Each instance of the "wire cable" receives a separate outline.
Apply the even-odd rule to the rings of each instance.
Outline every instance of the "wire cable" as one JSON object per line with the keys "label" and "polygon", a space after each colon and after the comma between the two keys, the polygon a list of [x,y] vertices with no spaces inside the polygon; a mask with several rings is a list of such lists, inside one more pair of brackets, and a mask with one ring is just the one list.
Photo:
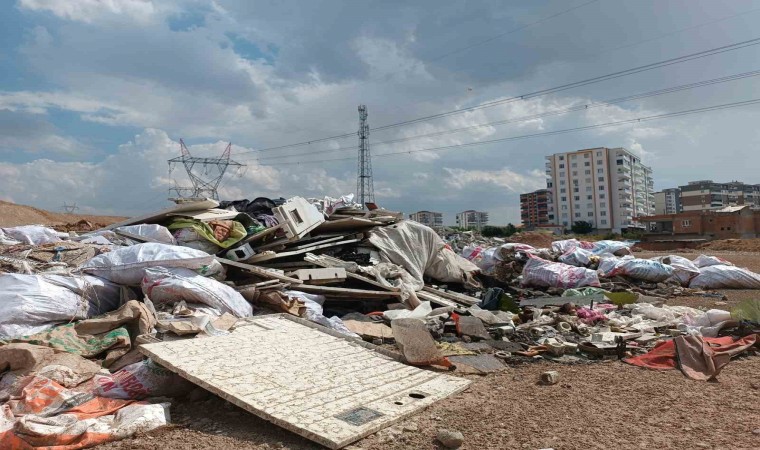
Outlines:
{"label": "wire cable", "polygon": [[[521,122],[551,116],[566,114],[571,112],[582,111],[605,106],[610,106],[630,101],[701,87],[732,81],[739,80],[760,75],[760,70],[756,70],[723,77],[641,93],[609,100],[589,103],[552,111],[502,120],[459,128],[446,130],[430,133],[371,143],[372,146],[379,146],[438,136],[505,124]],[[320,150],[303,153],[285,154],[265,157],[244,158],[240,161],[247,161],[251,160],[264,161],[301,156],[306,156],[350,150],[355,151],[356,145],[330,149]]]}
{"label": "wire cable", "polygon": [[[661,119],[688,115],[751,105],[760,104],[760,99],[748,100],[680,111],[624,120],[591,125],[551,131],[496,139],[428,148],[423,149],[392,152],[374,154],[372,158],[396,155],[435,151],[491,144],[496,143],[545,136],[550,136],[568,133],[609,127]],[[260,164],[260,166],[271,166],[294,165],[350,160],[354,160],[356,157],[348,157],[307,161],[288,162],[269,164]]]}

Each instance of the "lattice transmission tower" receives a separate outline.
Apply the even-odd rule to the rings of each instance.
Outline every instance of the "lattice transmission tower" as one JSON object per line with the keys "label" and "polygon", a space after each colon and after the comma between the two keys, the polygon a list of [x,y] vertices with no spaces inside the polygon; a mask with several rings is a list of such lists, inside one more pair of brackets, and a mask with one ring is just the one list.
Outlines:
{"label": "lattice transmission tower", "polygon": [[210,198],[218,200],[218,188],[229,167],[236,167],[239,174],[246,165],[231,159],[231,143],[228,144],[221,156],[217,158],[195,157],[191,155],[189,150],[182,139],[180,139],[181,156],[168,160],[170,174],[177,163],[182,163],[192,183],[192,187],[184,187],[176,186],[168,190],[170,194],[175,193],[178,198]]}
{"label": "lattice transmission tower", "polygon": [[374,189],[373,184],[369,138],[369,126],[367,122],[367,109],[365,105],[359,105],[358,109],[359,113],[359,129],[358,133],[359,139],[358,169],[357,184],[357,199],[358,203],[364,206],[368,203],[374,203]]}
{"label": "lattice transmission tower", "polygon": [[79,209],[79,208],[76,203],[70,205],[65,202],[63,203],[62,209],[68,214],[72,214]]}

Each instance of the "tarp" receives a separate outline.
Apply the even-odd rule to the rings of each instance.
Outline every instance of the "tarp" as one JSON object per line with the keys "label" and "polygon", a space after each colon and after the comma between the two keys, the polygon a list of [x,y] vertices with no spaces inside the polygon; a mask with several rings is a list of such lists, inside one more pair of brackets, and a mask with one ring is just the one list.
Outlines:
{"label": "tarp", "polygon": [[680,336],[668,341],[659,343],[649,352],[643,355],[624,359],[625,363],[655,370],[670,370],[678,368],[689,378],[704,381],[715,378],[730,360],[730,358],[757,344],[757,335],[753,334],[736,340],[730,336],[715,338],[705,338],[697,336]]}
{"label": "tarp", "polygon": [[433,229],[413,221],[403,221],[394,225],[383,227],[378,227],[370,231],[369,241],[379,250],[382,262],[389,262],[399,265],[408,271],[418,283],[416,290],[420,290],[424,285],[424,276],[443,282],[449,282],[478,284],[473,277],[473,273],[479,270],[478,266],[456,254],[446,244]]}

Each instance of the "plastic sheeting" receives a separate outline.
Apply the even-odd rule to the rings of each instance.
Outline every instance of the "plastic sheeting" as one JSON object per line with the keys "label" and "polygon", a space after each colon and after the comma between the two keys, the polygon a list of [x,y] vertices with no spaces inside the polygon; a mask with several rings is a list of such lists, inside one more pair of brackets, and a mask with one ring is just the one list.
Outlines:
{"label": "plastic sheeting", "polygon": [[329,318],[323,315],[323,308],[322,306],[326,299],[323,295],[305,293],[300,291],[284,291],[290,297],[295,297],[304,302],[306,307],[305,318],[310,321],[324,326],[350,337],[360,338],[360,336],[348,329],[340,318],[336,316]]}
{"label": "plastic sheeting", "polygon": [[217,275],[223,271],[221,264],[213,256],[199,250],[184,247],[155,243],[146,243],[123,248],[99,255],[84,264],[80,270],[98,276],[119,284],[134,286],[139,285],[144,275],[145,269],[158,266],[167,267],[180,267],[193,270],[205,276]]}
{"label": "plastic sheeting", "polygon": [[600,287],[600,283],[596,272],[592,270],[580,267],[576,267],[561,263],[556,263],[535,257],[531,257],[524,267],[522,274],[523,279],[522,284],[526,286],[545,287],[576,288],[586,286]]}
{"label": "plastic sheeting", "polygon": [[118,308],[120,301],[120,287],[96,277],[81,276],[10,274],[0,274],[0,340],[41,332],[63,322],[92,317]]}
{"label": "plastic sheeting", "polygon": [[747,269],[725,265],[714,265],[700,268],[701,273],[691,280],[690,287],[695,288],[715,289],[720,288],[755,289],[760,289],[760,274],[754,273]]}
{"label": "plastic sheeting", "polygon": [[158,267],[146,269],[141,284],[142,292],[156,304],[167,303],[172,303],[183,300],[189,303],[200,303],[213,307],[222,313],[227,312],[241,318],[252,316],[252,307],[238,291],[213,279],[204,277],[191,270],[182,268],[168,268]]}
{"label": "plastic sheeting", "polygon": [[476,284],[471,273],[481,270],[476,265],[453,252],[438,235],[434,230],[424,225],[411,221],[403,221],[394,225],[376,228],[370,231],[369,241],[379,249],[382,261],[396,264],[407,270],[420,284],[419,291],[422,287],[424,275],[442,282],[471,283]]}
{"label": "plastic sheeting", "polygon": [[485,248],[477,245],[468,245],[463,248],[461,256],[478,266],[483,274],[490,274],[497,263],[503,261],[502,252],[507,251],[515,252],[519,251],[528,252],[535,250],[535,248],[527,244],[515,243],[508,243],[498,246]]}
{"label": "plastic sheeting", "polygon": [[733,263],[718,257],[714,256],[700,255],[693,260],[694,265],[699,268],[708,267],[710,266],[721,265],[733,266]]}
{"label": "plastic sheeting", "polygon": [[39,225],[26,225],[22,226],[5,228],[0,228],[0,230],[5,237],[19,242],[25,244],[37,245],[61,241],[58,231]]}

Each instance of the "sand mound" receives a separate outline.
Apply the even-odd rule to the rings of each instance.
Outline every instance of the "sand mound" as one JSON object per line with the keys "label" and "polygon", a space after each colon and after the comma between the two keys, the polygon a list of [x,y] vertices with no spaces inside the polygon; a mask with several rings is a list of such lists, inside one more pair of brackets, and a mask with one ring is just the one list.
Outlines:
{"label": "sand mound", "polygon": [[82,220],[95,224],[110,224],[118,222],[125,219],[123,217],[109,216],[103,216],[80,214],[68,214],[51,212],[29,206],[2,201],[0,201],[0,227],[7,227],[38,224],[52,226],[63,226],[67,224],[74,224]]}

